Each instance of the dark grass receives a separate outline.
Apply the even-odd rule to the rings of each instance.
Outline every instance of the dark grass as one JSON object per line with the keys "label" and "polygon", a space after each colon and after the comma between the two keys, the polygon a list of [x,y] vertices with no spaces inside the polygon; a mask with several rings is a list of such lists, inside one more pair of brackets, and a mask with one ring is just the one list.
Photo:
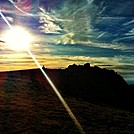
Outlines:
{"label": "dark grass", "polygon": [[[0,74],[0,79],[1,83],[0,88],[0,134],[59,134],[79,134],[78,130],[69,116],[53,91],[45,79],[39,71],[40,70],[30,70],[28,71],[24,71],[12,72],[4,73]],[[84,101],[85,100],[78,100],[72,97],[66,96],[65,99],[83,127],[86,133],[91,134],[95,134],[100,133],[104,134],[117,133],[123,133],[125,134],[130,133],[134,133],[134,113],[112,107],[105,105],[99,105]]]}

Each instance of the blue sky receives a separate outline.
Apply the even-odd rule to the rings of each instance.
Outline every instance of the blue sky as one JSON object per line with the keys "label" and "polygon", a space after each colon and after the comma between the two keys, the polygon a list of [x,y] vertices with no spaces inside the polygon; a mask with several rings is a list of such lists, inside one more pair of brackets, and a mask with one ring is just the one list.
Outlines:
{"label": "blue sky", "polygon": [[[30,44],[30,49],[37,59],[41,65],[44,65],[49,68],[62,68],[66,67],[70,64],[83,64],[87,62],[91,63],[92,66],[97,65],[103,68],[113,69],[117,72],[123,76],[128,83],[134,83],[134,41],[134,0],[129,0],[125,1],[119,0],[65,0],[25,0],[11,1],[1,0],[0,7],[2,12],[13,27],[17,25],[24,27],[31,33],[35,40]],[[24,69],[37,67],[30,57],[24,50],[18,51],[10,49],[8,46],[1,42],[0,45],[0,49],[1,53],[0,58],[0,71],[11,70]],[[0,18],[0,40],[2,40],[2,35],[8,28],[2,18]],[[22,3],[24,3],[23,7],[27,7],[22,9]]]}

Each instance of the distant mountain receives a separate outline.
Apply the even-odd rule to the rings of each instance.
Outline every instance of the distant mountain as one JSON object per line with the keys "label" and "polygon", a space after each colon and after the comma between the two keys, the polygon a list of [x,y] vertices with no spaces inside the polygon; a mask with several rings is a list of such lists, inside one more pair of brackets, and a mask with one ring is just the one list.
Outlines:
{"label": "distant mountain", "polygon": [[128,86],[127,82],[123,79],[123,77],[118,74],[113,70],[102,69],[97,66],[91,67],[89,63],[87,63],[83,65],[78,65],[78,66],[74,64],[73,65],[69,65],[68,68],[64,69],[57,69],[57,76],[53,76],[53,74],[48,72],[52,72],[52,69],[51,71],[48,69],[45,70],[51,78],[54,82],[55,81],[58,87],[65,92],[65,93],[80,96],[84,95],[87,96],[87,94],[92,95],[96,95],[104,97],[108,96],[109,97],[117,94],[118,93],[119,93],[128,87]]}
{"label": "distant mountain", "polygon": [[72,96],[76,98],[80,98],[84,99],[88,101],[91,101],[99,103],[104,103],[112,105],[129,109],[132,109],[132,102],[134,97],[134,93],[133,86],[128,85],[121,75],[120,75],[113,70],[109,70],[104,68],[100,68],[97,66],[91,67],[89,63],[87,63],[83,65],[75,65],[77,64],[70,65],[65,69],[46,69],[44,68],[48,75],[62,93],[63,95]]}
{"label": "distant mountain", "polygon": [[[128,85],[121,75],[120,75],[113,70],[110,70],[96,66],[92,67],[89,63],[87,63],[83,65],[75,65],[77,64],[69,65],[67,68],[63,69],[48,69],[43,66],[43,68],[48,76],[64,97],[73,97],[77,99],[82,99],[86,101],[95,103],[100,104],[106,104],[127,110],[129,110],[134,111],[133,105],[134,99],[134,85]],[[6,73],[0,73],[0,78],[5,79],[5,78],[11,80],[14,78],[21,78],[21,80],[27,80],[31,79],[34,84],[33,89],[35,88],[39,90],[40,90],[39,86],[44,86],[49,85],[45,78],[39,69],[33,69],[29,70],[23,70],[17,71],[7,72],[7,76]],[[37,84],[37,80],[42,83]],[[0,85],[1,87],[3,81],[1,82],[0,80]],[[31,76],[28,75],[30,72]],[[12,81],[12,85],[14,84]],[[26,88],[25,86],[22,88]]]}

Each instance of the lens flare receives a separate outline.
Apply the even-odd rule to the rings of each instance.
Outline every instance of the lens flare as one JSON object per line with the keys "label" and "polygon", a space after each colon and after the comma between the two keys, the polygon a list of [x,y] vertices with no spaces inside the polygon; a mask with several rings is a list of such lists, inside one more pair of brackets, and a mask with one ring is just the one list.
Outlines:
{"label": "lens flare", "polygon": [[[81,134],[85,134],[85,132],[81,125],[75,116],[66,102],[59,92],[57,88],[55,86],[51,80],[42,68],[41,66],[34,56],[31,52],[27,46],[26,49],[26,50],[29,54],[33,60],[39,68],[45,77],[55,93],[56,93],[57,96],[63,105],[70,116],[74,122],[78,129]],[[0,10],[0,14],[3,19],[7,24],[12,31],[13,29],[13,28],[10,24],[6,19],[4,15],[3,15],[1,11]]]}
{"label": "lens flare", "polygon": [[31,43],[33,39],[31,35],[27,30],[22,27],[16,27],[12,28],[12,29],[5,32],[3,36],[4,36],[3,39],[9,46],[11,49],[15,49],[17,50],[24,49]]}

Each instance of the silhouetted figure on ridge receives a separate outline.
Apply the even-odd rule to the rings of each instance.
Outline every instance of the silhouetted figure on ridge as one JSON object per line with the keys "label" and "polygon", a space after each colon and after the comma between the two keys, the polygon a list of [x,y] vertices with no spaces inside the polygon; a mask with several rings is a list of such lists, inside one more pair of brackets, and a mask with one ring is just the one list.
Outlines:
{"label": "silhouetted figure on ridge", "polygon": [[43,65],[42,69],[45,70],[45,66]]}

